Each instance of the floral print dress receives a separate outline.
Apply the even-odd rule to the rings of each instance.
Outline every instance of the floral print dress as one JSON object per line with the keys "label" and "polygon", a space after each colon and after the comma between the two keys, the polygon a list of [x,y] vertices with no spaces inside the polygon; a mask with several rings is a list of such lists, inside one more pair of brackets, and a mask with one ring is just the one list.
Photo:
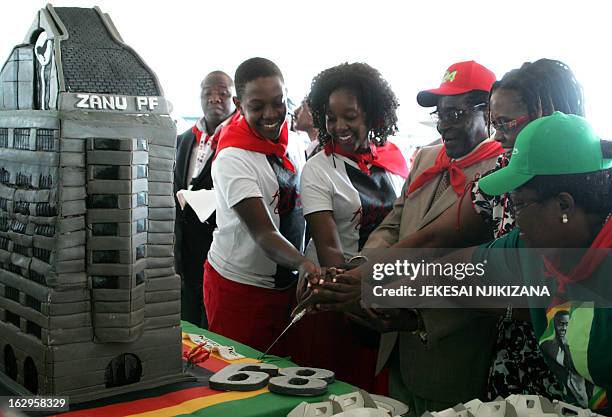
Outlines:
{"label": "floral print dress", "polygon": [[[512,319],[512,310],[509,306],[506,315],[499,320],[498,327],[498,335],[488,381],[487,396],[489,400],[493,400],[500,396],[504,398],[511,394],[535,394],[544,396],[550,399],[561,399],[563,390],[544,360],[531,323]],[[494,238],[496,239],[512,231],[515,225],[514,207],[509,194],[498,196],[491,196],[484,193],[475,181],[471,191],[471,195],[474,209],[494,231]],[[498,157],[495,168],[482,176],[498,170],[508,165],[509,158],[503,153]]]}

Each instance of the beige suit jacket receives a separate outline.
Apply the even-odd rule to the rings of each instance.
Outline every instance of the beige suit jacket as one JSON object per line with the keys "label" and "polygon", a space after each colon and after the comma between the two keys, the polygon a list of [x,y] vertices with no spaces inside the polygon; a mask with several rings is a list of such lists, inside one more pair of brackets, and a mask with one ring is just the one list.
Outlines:
{"label": "beige suit jacket", "polygon": [[[456,403],[482,396],[486,383],[487,371],[490,364],[492,349],[495,339],[497,317],[480,312],[461,309],[444,310],[440,309],[420,309],[427,333],[427,343],[423,342],[420,337],[410,332],[394,332],[382,334],[377,371],[383,368],[398,341],[400,365],[403,382],[414,394],[426,399]],[[395,203],[392,211],[369,237],[363,249],[389,247],[430,223],[456,202],[458,197],[450,185],[432,205],[433,197],[441,179],[442,173],[406,198],[406,191],[413,180],[435,163],[436,157],[442,145],[421,148],[416,156],[402,193]],[[496,156],[464,169],[468,182],[491,169],[495,166]]]}

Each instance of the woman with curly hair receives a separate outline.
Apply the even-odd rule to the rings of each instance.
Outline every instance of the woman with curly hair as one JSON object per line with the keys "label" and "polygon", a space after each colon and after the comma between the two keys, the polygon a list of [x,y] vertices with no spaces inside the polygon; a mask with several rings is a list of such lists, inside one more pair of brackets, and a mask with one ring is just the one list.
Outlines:
{"label": "woman with curly hair", "polygon": [[318,138],[323,150],[311,158],[306,164],[301,180],[301,195],[304,213],[313,238],[307,248],[307,256],[318,261],[321,266],[329,267],[342,265],[350,258],[358,254],[370,233],[376,228],[392,208],[407,174],[406,162],[400,151],[394,144],[387,142],[387,138],[396,132],[398,101],[390,87],[377,70],[364,63],[346,63],[325,70],[314,78],[308,100],[312,112],[314,125],[319,131]]}
{"label": "woman with curly hair", "polygon": [[[325,267],[339,267],[358,254],[369,235],[391,210],[408,172],[405,159],[398,148],[386,139],[396,131],[398,101],[390,87],[377,70],[364,63],[345,63],[323,71],[314,78],[308,100],[322,150],[307,161],[301,179],[301,195],[303,210],[312,239],[306,250],[306,256]],[[317,366],[335,370],[339,378],[368,390],[372,389],[378,337],[346,322],[342,314],[313,315],[302,327],[312,326],[312,344],[302,342],[307,355],[299,360],[302,365]]]}

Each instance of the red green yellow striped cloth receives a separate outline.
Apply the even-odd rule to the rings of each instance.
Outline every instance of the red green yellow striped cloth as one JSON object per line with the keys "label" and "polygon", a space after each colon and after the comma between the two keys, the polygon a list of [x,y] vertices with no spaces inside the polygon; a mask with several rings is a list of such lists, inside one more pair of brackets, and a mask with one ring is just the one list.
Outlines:
{"label": "red green yellow striped cloth", "polygon": [[[246,417],[273,416],[284,417],[302,401],[315,402],[323,401],[331,394],[342,394],[355,391],[354,386],[338,381],[329,386],[328,394],[317,397],[302,397],[284,396],[272,393],[266,388],[249,392],[224,392],[213,390],[206,386],[179,387],[174,390],[160,388],[157,394],[152,396],[151,391],[139,398],[137,393],[131,395],[129,400],[105,401],[98,406],[67,412],[60,417],[117,417],[121,416],[140,417],[153,417],[188,416],[212,417],[227,416]],[[235,347],[236,352],[247,357],[231,363],[254,363],[261,352],[211,332],[200,329],[186,322],[182,322],[184,336],[183,341],[183,350],[189,350],[195,346],[186,335],[187,333],[204,335],[218,343]],[[212,373],[216,372],[230,363],[213,353],[208,360],[197,365]],[[282,368],[297,365],[286,359],[272,356],[266,358],[263,362],[272,363]]]}

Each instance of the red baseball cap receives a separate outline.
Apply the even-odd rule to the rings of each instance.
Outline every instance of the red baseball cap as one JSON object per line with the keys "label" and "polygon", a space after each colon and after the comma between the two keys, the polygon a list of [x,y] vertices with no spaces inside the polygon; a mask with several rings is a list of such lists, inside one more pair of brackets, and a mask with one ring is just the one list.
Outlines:
{"label": "red baseball cap", "polygon": [[417,98],[418,104],[424,107],[432,107],[437,105],[438,97],[445,96],[462,94],[471,91],[478,90],[490,92],[492,85],[496,80],[495,74],[484,66],[474,61],[466,61],[453,64],[446,70],[439,88],[422,91],[418,93]]}

